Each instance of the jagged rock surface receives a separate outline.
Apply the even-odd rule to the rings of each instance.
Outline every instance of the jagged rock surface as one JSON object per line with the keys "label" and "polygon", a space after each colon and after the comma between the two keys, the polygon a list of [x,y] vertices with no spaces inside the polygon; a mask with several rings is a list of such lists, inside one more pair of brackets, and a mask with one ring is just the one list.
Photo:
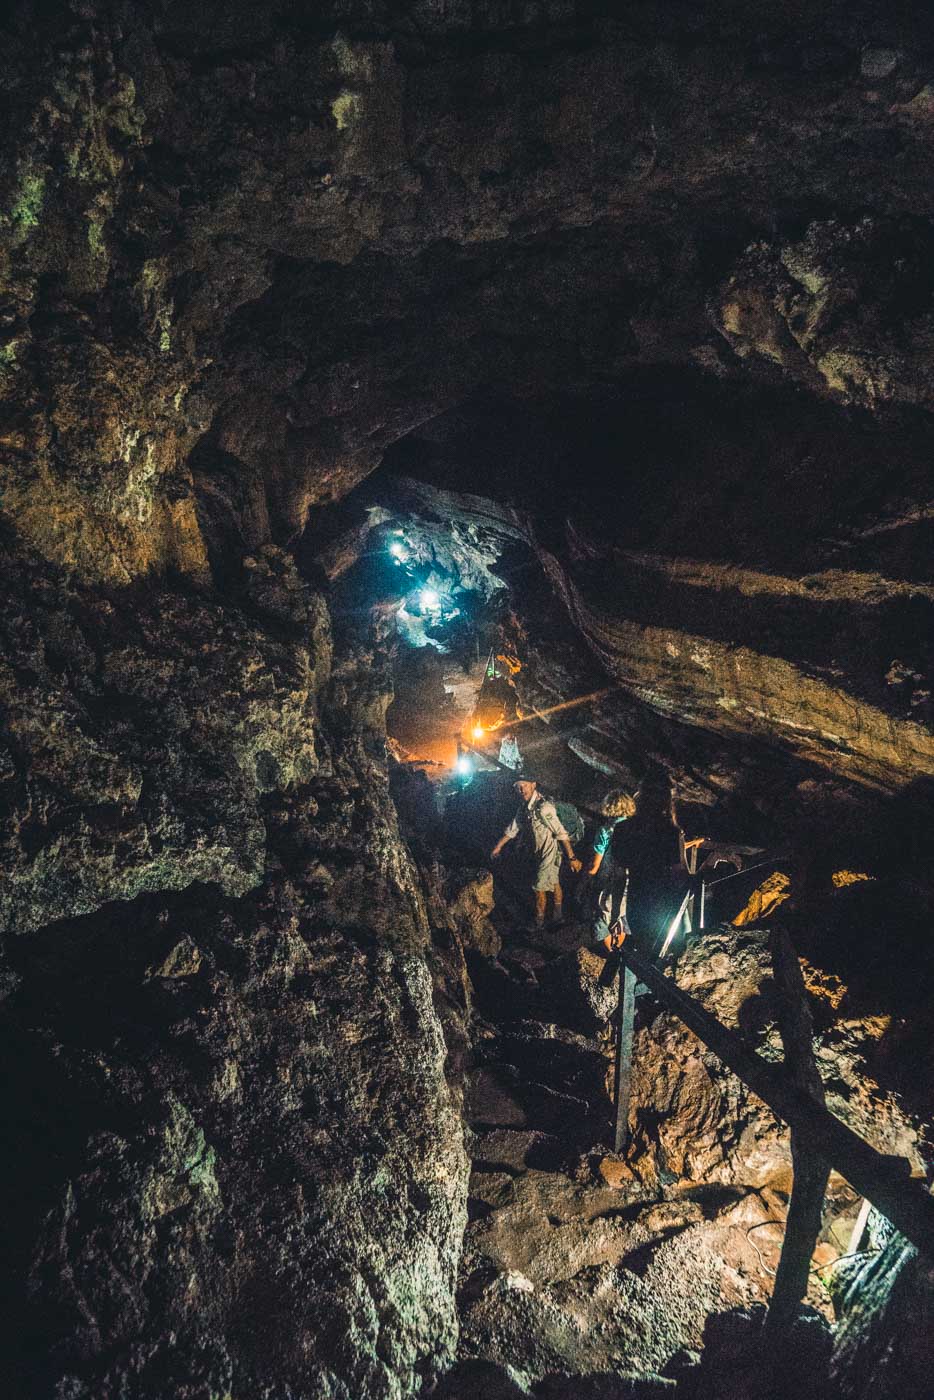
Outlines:
{"label": "jagged rock surface", "polygon": [[[502,7],[324,5],[307,24],[288,5],[201,10],[101,1],[80,6],[16,4],[7,18],[2,210],[4,513],[48,556],[101,578],[124,579],[167,565],[202,575],[212,553],[294,533],[311,503],[334,499],[377,464],[382,448],[493,376],[518,388],[588,385],[632,364],[677,363],[717,376],[747,374],[759,360],[844,401],[927,401],[926,248],[930,239],[928,18],[885,20],[870,5],[833,6],[796,32],[766,7],[712,6],[708,20],[645,6],[628,18],[600,4],[579,15],[563,2],[521,15]],[[891,343],[905,292],[920,302],[909,335]],[[885,77],[866,76],[866,53],[896,54]],[[811,228],[773,247],[775,225]],[[898,225],[897,244],[875,235],[884,216]]]}
{"label": "jagged rock surface", "polygon": [[[709,1316],[727,1309],[758,1308],[768,1298],[781,1240],[791,1180],[788,1131],[687,1029],[649,997],[638,997],[632,1092],[632,1146],[624,1160],[611,1152],[611,1016],[619,992],[598,986],[601,960],[589,951],[565,953],[540,946],[506,948],[499,958],[505,976],[476,982],[479,1008],[493,1021],[476,1041],[464,1098],[473,1167],[460,1296],[463,1353],[514,1368],[529,1384],[560,1370],[575,1375],[668,1372],[681,1353],[702,1348]],[[918,1167],[923,1148],[914,1125],[892,1093],[875,1084],[868,1066],[880,1029],[876,1018],[854,1016],[842,994],[831,997],[810,968],[819,1032],[815,1050],[832,1109],[880,1150],[906,1156]],[[768,1058],[780,1057],[767,935],[756,929],[723,929],[692,940],[673,966],[679,984]],[[826,1378],[830,1334],[824,1320],[815,1335],[819,1359],[804,1366],[819,1395]],[[733,1352],[713,1348],[701,1376],[708,1387],[727,1384]],[[837,1177],[831,1181],[828,1219],[854,1216],[857,1200]],[[753,1376],[762,1345],[752,1330],[733,1349]],[[826,1283],[813,1279],[808,1301],[828,1313]]]}
{"label": "jagged rock surface", "polygon": [[897,1233],[876,1256],[852,1261],[848,1275],[842,1280],[837,1308],[840,1319],[836,1331],[831,1370],[842,1400],[896,1400],[896,1396],[925,1395],[930,1385],[934,1323],[934,1269]]}
{"label": "jagged rock surface", "polygon": [[[530,516],[538,488],[500,449],[482,454],[516,487],[507,539],[527,542],[602,666],[658,713],[735,741],[770,744],[886,793],[930,778],[928,591],[919,558],[930,523],[930,16],[886,16],[869,2],[800,7],[800,24],[770,5],[669,6],[445,4],[240,5],[17,0],[0,15],[0,509],[4,530],[2,812],[5,1056],[19,1149],[8,1157],[14,1261],[4,1315],[36,1384],[71,1396],[406,1395],[450,1357],[464,1168],[427,973],[447,1028],[462,1039],[470,1000],[464,928],[493,943],[472,912],[459,927],[401,845],[384,772],[385,669],[376,649],[344,651],[330,673],[324,612],[276,549],[377,466],[388,446],[489,383],[529,405],[544,437],[560,415],[577,425],[574,472],[554,492],[574,497],[581,485],[581,429],[599,405],[631,423],[657,365],[679,367],[674,411],[690,386],[757,384],[735,436],[767,410],[776,426],[758,456],[703,430],[706,472],[676,437],[660,442],[675,471],[594,462],[593,477],[631,484],[619,510],[599,495],[573,532]],[[490,1158],[530,1174],[568,1119],[590,1126],[602,1112],[602,1050],[584,1028],[551,1035],[534,961],[482,973],[473,947],[477,994],[508,990],[524,1024],[469,1084]],[[588,1281],[545,1318],[532,1370],[591,1361],[577,1350]],[[687,736],[674,746],[704,800],[737,784],[735,761],[703,762]],[[479,581],[490,575],[490,538],[467,523],[455,542]],[[836,406],[785,446],[786,414],[806,393]],[[610,732],[610,770],[642,750],[632,716]],[[530,684],[568,700],[581,675],[568,642],[559,676]],[[568,1094],[521,1071],[528,1054],[574,1081]],[[618,1270],[616,1229],[604,1224],[602,1269]],[[532,1306],[523,1287],[506,1291],[526,1332]],[[589,1220],[572,1181],[561,1211]],[[698,530],[728,542],[697,560]],[[704,1302],[694,1298],[681,1321],[695,1336]],[[600,725],[578,748],[603,753]]]}
{"label": "jagged rock surface", "polygon": [[4,876],[0,897],[0,931],[20,936],[66,916],[88,913],[106,902],[207,881],[236,896],[261,883],[266,855],[262,803],[266,795],[304,787],[319,773],[317,694],[329,678],[330,640],[326,606],[283,563],[279,593],[294,611],[275,636],[273,598],[259,593],[248,570],[242,611],[225,610],[207,594],[164,587],[129,597],[97,594],[8,549],[3,551],[0,682],[5,718],[1,763],[4,800],[0,831]]}
{"label": "jagged rock surface", "polygon": [[[788,1133],[771,1112],[675,1017],[662,1010],[637,1032],[634,1056],[634,1092],[641,1107],[636,1116],[635,1136],[642,1140],[659,1176],[762,1188],[789,1189],[791,1177]],[[875,1082],[870,1065],[880,1037],[893,1028],[877,1017],[854,1014],[841,995],[835,1007],[820,998],[822,989],[816,978],[816,1064],[826,1085],[828,1108],[883,1153],[907,1158],[916,1170],[923,1171],[923,1144],[894,1093]],[[767,933],[753,929],[714,930],[692,940],[673,965],[676,982],[726,1025],[739,1031],[762,1056],[779,1062],[783,1059]]]}
{"label": "jagged rock surface", "polygon": [[273,552],[247,567],[239,608],[211,593],[169,587],[114,601],[19,555],[5,575],[8,698],[4,901],[5,998],[0,1019],[8,1129],[17,1149],[4,1157],[4,1193],[18,1208],[8,1214],[4,1302],[5,1354],[23,1395],[206,1397],[228,1393],[407,1397],[452,1357],[457,1337],[453,1290],[463,1224],[465,1168],[456,1088],[449,1087],[426,950],[430,931],[421,885],[399,833],[388,787],[382,723],[388,696],[371,672],[371,696],[355,686],[356,710],[343,703],[351,657],[331,667],[327,608]]}
{"label": "jagged rock surface", "polygon": [[[719,467],[696,471],[690,483],[661,475],[650,512],[643,510],[637,478],[598,505],[588,500],[586,484],[563,521],[550,518],[548,502],[537,503],[532,483],[497,487],[496,475],[511,451],[532,455],[506,432],[486,478],[490,497],[450,490],[443,482],[454,464],[468,466],[479,413],[462,423],[456,415],[427,435],[420,457],[412,446],[404,465],[418,464],[423,479],[399,478],[373,486],[380,503],[406,522],[414,545],[452,574],[490,593],[509,572],[510,551],[518,544],[533,552],[577,635],[589,648],[603,677],[658,714],[746,747],[777,742],[803,764],[820,765],[841,779],[893,793],[934,777],[934,740],[930,725],[930,677],[934,592],[919,555],[906,576],[903,562],[887,578],[881,557],[855,569],[843,554],[814,537],[841,528],[850,511],[844,501],[822,504],[826,515],[810,520],[789,550],[758,547],[763,502],[756,497],[735,519],[725,548]],[[565,681],[551,647],[523,692],[543,709],[549,702],[535,696],[536,685],[550,685],[560,703],[586,691],[588,664],[577,660]],[[678,546],[678,524],[689,499],[693,513],[688,556],[658,552],[667,532]],[[525,610],[528,631],[542,627],[541,606]],[[676,523],[658,519],[659,502],[670,507]],[[621,706],[616,698],[608,706],[610,728]],[[622,743],[612,748],[627,752],[624,714]]]}

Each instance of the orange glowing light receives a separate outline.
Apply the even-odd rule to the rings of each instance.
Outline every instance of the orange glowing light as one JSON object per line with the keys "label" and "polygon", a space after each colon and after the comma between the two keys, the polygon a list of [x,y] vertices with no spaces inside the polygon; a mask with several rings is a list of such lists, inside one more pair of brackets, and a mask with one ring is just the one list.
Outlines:
{"label": "orange glowing light", "polygon": [[484,735],[484,728],[480,725],[476,725],[472,731],[472,737],[477,740],[481,739]]}

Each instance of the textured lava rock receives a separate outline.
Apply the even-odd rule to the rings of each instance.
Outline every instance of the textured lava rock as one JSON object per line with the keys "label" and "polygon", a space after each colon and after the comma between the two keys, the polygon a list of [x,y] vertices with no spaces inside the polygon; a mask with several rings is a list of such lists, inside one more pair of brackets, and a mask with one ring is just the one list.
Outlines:
{"label": "textured lava rock", "polygon": [[471,949],[487,957],[495,957],[501,949],[502,940],[488,918],[494,907],[493,878],[489,871],[469,870],[454,873],[447,882],[447,904],[460,932],[462,942],[465,949]]}
{"label": "textured lava rock", "polygon": [[237,604],[181,585],[107,597],[18,552],[5,554],[4,657],[4,992],[0,1019],[8,1125],[18,1149],[3,1159],[3,1192],[11,1201],[3,1305],[6,1356],[24,1395],[198,1397],[236,1392],[408,1396],[451,1358],[457,1338],[453,1288],[464,1220],[465,1159],[428,962],[429,923],[419,878],[400,836],[389,792],[382,724],[388,697],[376,667],[350,708],[342,700],[355,660],[343,654],[332,669],[327,608],[274,550],[247,562]]}
{"label": "textured lava rock", "polygon": [[[198,6],[55,1],[7,7],[0,106],[0,510],[5,528],[0,763],[5,1066],[18,1151],[6,1160],[13,1250],[3,1313],[34,1391],[74,1396],[407,1395],[453,1354],[453,1272],[462,1217],[463,1161],[429,984],[427,937],[449,935],[450,969],[464,961],[400,840],[384,770],[385,660],[374,647],[331,658],[324,610],[276,548],[375,467],[387,446],[492,379],[517,396],[591,392],[636,366],[676,364],[712,381],[786,381],[841,404],[921,413],[929,402],[930,24],[854,2],[791,28],[774,7],[713,5],[703,19],[660,7],[455,5]],[[606,514],[608,536],[563,535],[508,508],[601,664],[658,711],[746,742],[781,738],[791,753],[888,790],[931,774],[924,649],[901,643],[930,612],[908,542],[931,515],[913,463],[929,461],[922,419],[919,441],[884,490],[872,482],[846,512],[820,510],[799,557],[759,560],[756,528],[774,520],[795,536],[824,470],[769,473],[749,517],[710,506],[744,545],[742,579],[692,572],[697,497],[683,486],[623,511],[650,529],[618,555],[621,512]],[[526,1028],[490,1058],[531,1128],[594,1109],[600,1049]],[[565,1310],[530,1369],[588,1365],[575,1318],[588,1289],[569,1279]],[[527,1057],[551,1041],[576,1090],[522,1092]],[[651,1345],[683,1345],[705,1303],[677,1290],[686,1256],[674,1254],[666,1289],[691,1316]],[[551,1311],[508,1283],[504,1345]],[[466,524],[453,541],[478,581],[490,576],[490,539]],[[871,666],[837,654],[827,635],[853,635],[871,617]],[[607,1312],[630,1282],[613,1259],[592,1264]],[[687,598],[730,595],[725,637]],[[733,498],[749,463],[711,445]],[[840,580],[817,545],[829,529],[853,565]],[[893,538],[901,572],[877,567],[876,533]],[[850,497],[851,474],[836,459],[829,496]],[[543,1010],[534,975],[517,1010]],[[553,683],[557,700],[574,693],[573,667]],[[688,1085],[696,1069],[672,1032]]]}
{"label": "textured lava rock", "polygon": [[[456,1335],[451,1289],[463,1222],[461,1137],[443,1074],[444,1053],[424,961],[334,930],[306,888],[270,880],[257,895],[231,901],[209,894],[143,901],[37,934],[16,953],[23,986],[6,1004],[3,1025],[7,1113],[18,1151],[4,1165],[4,1191],[18,1202],[4,1284],[7,1358],[27,1394],[193,1396],[288,1387],[295,1393],[406,1395],[451,1354]],[[185,924],[196,930],[201,961],[197,970],[146,975],[145,964]]]}
{"label": "textured lava rock", "polygon": [[[634,1092],[638,1104],[635,1132],[663,1178],[788,1189],[790,1182],[790,1161],[787,1130],[677,1019],[661,1011],[636,1030],[634,1056]],[[817,1065],[826,1086],[828,1108],[882,1152],[908,1158],[917,1170],[923,1169],[918,1132],[892,1092],[876,1083],[866,1062],[875,1057],[878,1039],[886,1030],[875,1017],[854,1016],[844,1001],[836,1010],[820,1000],[815,1050]],[[780,1060],[783,1056],[778,1032],[767,935],[758,930],[723,930],[692,939],[675,964],[676,982],[728,1026],[740,1031],[765,1058]]]}
{"label": "textured lava rock", "polygon": [[[889,702],[875,705],[852,691],[867,681],[866,667],[854,664],[850,679],[840,663],[824,668],[782,656],[781,624],[772,623],[767,635],[772,654],[739,643],[744,628],[733,616],[735,591],[761,595],[764,612],[800,613],[793,599],[838,595],[865,604],[868,623],[881,622],[890,601],[917,598],[925,612],[931,600],[926,585],[911,585],[876,577],[791,579],[663,560],[633,561],[649,575],[642,587],[654,585],[655,617],[627,618],[625,604],[614,614],[614,600],[628,588],[624,571],[615,560],[613,581],[607,568],[591,568],[583,579],[567,575],[552,557],[546,563],[574,618],[610,671],[656,710],[743,737],[780,737],[796,755],[823,763],[854,779],[884,786],[896,786],[934,774],[934,741],[929,727],[913,718],[893,716]],[[695,600],[680,594],[672,618],[679,613],[679,626],[667,626],[658,614],[659,586],[663,591],[672,577],[711,599],[710,615],[693,632],[689,621]],[[821,628],[821,602],[806,611],[816,614],[814,632]],[[881,603],[884,611],[873,617],[872,609]],[[828,669],[831,679],[818,674]]]}
{"label": "textured lava rock", "polygon": [[591,1032],[605,1025],[617,1008],[619,997],[618,977],[605,981],[606,958],[589,948],[583,947],[554,959],[544,969],[539,979],[549,1004],[556,1016],[565,1024]]}
{"label": "textured lava rock", "polygon": [[[906,578],[902,562],[887,576],[880,558],[864,569],[849,567],[845,554],[834,559],[825,541],[806,542],[816,523],[788,522],[802,536],[786,556],[739,563],[769,522],[759,516],[766,502],[759,496],[731,523],[740,536],[723,545],[721,462],[699,469],[691,483],[662,476],[649,510],[644,507],[638,476],[612,497],[575,501],[569,520],[551,521],[531,478],[506,487],[490,472],[490,491],[503,490],[505,501],[452,490],[438,480],[469,456],[476,417],[462,424],[455,415],[435,432],[442,444],[418,463],[423,478],[396,477],[373,490],[382,505],[398,512],[419,550],[457,578],[466,577],[488,594],[509,574],[512,553],[519,542],[534,552],[574,629],[599,664],[593,681],[586,661],[574,656],[565,677],[548,608],[523,597],[515,605],[526,622],[517,639],[520,656],[531,672],[517,681],[526,706],[540,711],[615,683],[643,706],[679,723],[700,727],[745,746],[777,742],[802,763],[818,764],[846,780],[889,791],[930,780],[934,770],[928,682],[934,595],[919,553]],[[575,753],[598,770],[631,783],[633,739],[647,729],[614,695],[605,707],[611,762],[600,763],[600,709],[593,713],[597,750],[576,732],[568,741]],[[666,531],[676,535],[688,490],[715,505],[708,521],[691,520],[690,556],[621,548],[619,537],[653,543]],[[712,750],[678,786],[716,792],[724,754]],[[824,531],[838,531],[849,507],[819,500]],[[550,644],[539,658],[527,634],[546,629]],[[509,449],[522,453],[518,430],[507,420]],[[759,470],[751,457],[745,470]]]}
{"label": "textured lava rock", "polygon": [[926,401],[930,374],[930,318],[926,303],[929,228],[910,219],[888,220],[867,215],[852,224],[829,220],[811,223],[800,241],[779,246],[758,243],[748,250],[722,290],[718,312],[721,327],[741,355],[756,353],[771,360],[810,387],[824,387],[847,401],[868,404]]}
{"label": "textured lava rock", "polygon": [[[627,1163],[607,1152],[612,1136],[610,1027],[597,1040],[572,1029],[583,1007],[567,989],[581,970],[574,955],[542,953],[533,960],[501,959],[531,972],[534,995],[559,1018],[552,1024],[506,1016],[498,1025],[483,987],[477,986],[478,1003],[495,1019],[474,1048],[474,1067],[468,1071],[464,1111],[473,1127],[467,1233],[461,1271],[461,1353],[514,1368],[530,1378],[533,1394],[553,1370],[573,1376],[602,1373],[608,1387],[630,1373],[656,1373],[684,1351],[699,1348],[709,1312],[761,1302],[769,1294],[787,1202],[778,1192],[760,1189],[763,1165],[787,1178],[784,1131],[758,1122],[740,1087],[732,1098],[724,1084],[708,1119],[697,1109],[696,1071],[677,1048],[678,1031],[666,1038],[663,1017],[641,998],[633,1098],[637,1150]],[[764,990],[760,934],[735,947],[725,934],[691,964],[696,992],[726,1020]],[[667,1165],[668,1132],[682,1154],[680,1179]],[[736,1134],[735,1160],[743,1167],[731,1175],[711,1144],[729,1157]]]}
{"label": "textured lava rock", "polygon": [[523,1373],[510,1366],[472,1358],[461,1363],[446,1376],[438,1392],[439,1400],[520,1400],[524,1397],[536,1397],[540,1400],[569,1400],[572,1396],[590,1400],[654,1400],[672,1393],[674,1383],[659,1377],[609,1377],[598,1374],[573,1376],[555,1374],[527,1386]]}
{"label": "textured lava rock", "polygon": [[471,1180],[471,1214],[464,1261],[462,1350],[514,1365],[536,1377],[557,1369],[572,1373],[602,1372],[616,1379],[628,1372],[656,1373],[683,1347],[698,1347],[708,1313],[724,1298],[735,1304],[760,1299],[768,1285],[745,1231],[767,1218],[767,1210],[755,1196],[738,1195],[721,1204],[684,1198],[662,1203],[650,1200],[655,1189],[631,1184],[627,1191],[569,1178],[563,1173],[528,1171],[517,1177],[476,1172]]}
{"label": "textured lava rock", "polygon": [[764,1396],[778,1400],[790,1393],[819,1400],[829,1393],[828,1365],[832,1341],[826,1320],[809,1308],[802,1307],[785,1335],[774,1339],[763,1335],[764,1310],[761,1306],[712,1315],[705,1330],[700,1370],[692,1379],[693,1391],[702,1400],[719,1400],[720,1396],[733,1400]]}
{"label": "textured lava rock", "polygon": [[5,798],[0,828],[5,876],[0,896],[0,931],[26,933],[61,917],[88,912],[110,900],[211,881],[232,895],[246,892],[264,877],[266,831],[260,808],[264,795],[304,787],[319,771],[316,692],[330,674],[330,639],[326,607],[292,575],[293,638],[273,636],[251,590],[243,596],[244,611],[225,610],[210,595],[165,588],[113,599],[61,580],[37,562],[6,551],[3,560],[0,685],[4,707]]}
{"label": "textured lava rock", "polygon": [[[845,401],[927,401],[924,271],[932,199],[927,175],[929,18],[882,20],[870,5],[835,6],[793,35],[780,15],[719,4],[700,27],[647,5],[633,21],[598,6],[579,16],[563,1],[523,14],[501,7],[322,5],[308,24],[287,5],[184,10],[96,1],[80,7],[15,5],[7,21],[0,235],[2,242],[5,514],[48,556],[101,578],[124,579],[167,565],[201,576],[208,557],[293,533],[312,504],[339,496],[376,465],[383,447],[494,375],[519,387],[587,385],[626,364],[677,362],[717,376],[775,366]],[[894,344],[889,322],[906,295],[919,301],[909,334]],[[893,244],[876,214],[858,223],[866,203],[894,210],[900,236]],[[775,225],[811,223],[803,239],[770,240]],[[899,57],[887,68],[865,54],[887,49]]]}

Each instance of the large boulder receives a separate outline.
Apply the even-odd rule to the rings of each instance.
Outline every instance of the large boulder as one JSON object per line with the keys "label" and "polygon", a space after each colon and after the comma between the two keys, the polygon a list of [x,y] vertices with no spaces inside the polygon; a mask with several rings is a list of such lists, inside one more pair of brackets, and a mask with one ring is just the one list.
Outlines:
{"label": "large boulder", "polygon": [[495,906],[493,874],[489,871],[480,869],[465,869],[449,872],[446,891],[448,907],[458,929],[465,950],[477,952],[489,958],[495,958],[501,950],[502,940],[489,919]]}
{"label": "large boulder", "polygon": [[328,765],[328,746],[320,728],[318,692],[330,673],[330,622],[323,599],[282,566],[297,616],[274,627],[246,587],[237,606],[221,606],[215,597],[166,586],[151,587],[132,610],[0,544],[0,698],[6,718],[0,746],[0,846],[4,875],[0,888],[0,931],[24,935],[57,919],[90,913],[108,901],[211,882],[235,897],[262,883],[266,858],[266,806],[272,798],[299,793]]}
{"label": "large boulder", "polygon": [[538,975],[546,1007],[559,1022],[591,1033],[606,1025],[616,1010],[619,997],[619,976],[607,977],[607,959],[589,947],[581,947],[551,960]]}
{"label": "large boulder", "polygon": [[6,1363],[25,1395],[194,1400],[237,1393],[404,1399],[452,1360],[456,1344],[455,1280],[465,1218],[466,1156],[426,954],[430,933],[421,883],[399,832],[381,749],[328,688],[330,649],[326,608],[280,559],[268,555],[264,588],[246,587],[238,605],[166,583],[117,608],[105,597],[23,556],[4,560],[0,686],[9,702],[1,902],[5,991],[0,1026],[7,1126],[16,1148],[2,1159],[2,1194],[17,1205],[10,1217],[2,1312]]}
{"label": "large boulder", "polygon": [[[662,1179],[788,1189],[792,1180],[788,1129],[677,1017],[647,998],[639,1002],[641,1009],[634,1042],[633,1071],[634,1130],[636,1150],[653,1162]],[[816,1018],[815,1055],[826,1089],[828,1108],[880,1151],[908,1158],[919,1171],[922,1166],[918,1131],[892,1091],[878,1082],[867,1069],[867,1057],[876,1055],[879,1039],[889,1024],[873,1016],[856,1016],[839,989],[832,1005],[812,968],[805,969],[814,989]],[[783,1060],[767,931],[726,927],[691,937],[672,967],[676,983],[768,1060]]]}

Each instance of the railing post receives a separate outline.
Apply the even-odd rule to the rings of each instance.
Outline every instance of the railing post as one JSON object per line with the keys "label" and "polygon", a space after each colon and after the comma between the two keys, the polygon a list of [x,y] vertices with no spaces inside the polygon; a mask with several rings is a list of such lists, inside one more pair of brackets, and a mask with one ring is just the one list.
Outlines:
{"label": "railing post", "polygon": [[636,977],[627,965],[619,964],[619,1021],[617,1035],[615,1074],[615,1089],[616,1117],[614,1147],[617,1153],[625,1152],[628,1140],[628,1123],[631,1087],[632,1055]]}
{"label": "railing post", "polygon": [[934,1260],[934,1198],[922,1182],[910,1180],[910,1163],[880,1153],[794,1083],[786,1067],[770,1064],[750,1048],[736,1032],[726,1027],[648,959],[638,953],[627,940],[619,956],[671,1012],[675,1013],[776,1115],[794,1128],[813,1153],[825,1158],[861,1195],[867,1196],[890,1223],[929,1258]]}
{"label": "railing post", "polygon": [[[830,1168],[826,1160],[809,1148],[798,1130],[792,1125],[791,1148],[793,1167],[793,1186],[786,1219],[784,1239],[766,1322],[768,1331],[776,1331],[788,1326],[796,1316],[799,1305],[807,1293],[811,1263],[821,1228]],[[769,937],[778,1002],[778,1021],[785,1053],[785,1063],[794,1084],[824,1109],[825,1103],[824,1089],[813,1053],[813,1024],[799,961],[787,933],[776,927]]]}

